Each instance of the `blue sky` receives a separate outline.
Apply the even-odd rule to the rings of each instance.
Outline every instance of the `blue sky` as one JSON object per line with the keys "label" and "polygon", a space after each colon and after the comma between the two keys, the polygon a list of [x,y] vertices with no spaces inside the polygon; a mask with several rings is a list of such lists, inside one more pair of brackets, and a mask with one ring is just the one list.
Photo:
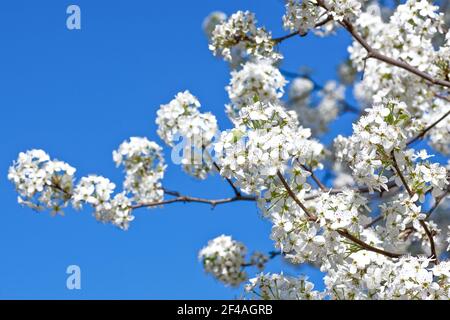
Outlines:
{"label": "blue sky", "polygon": [[[145,136],[160,143],[154,122],[156,111],[160,104],[169,102],[177,92],[188,89],[201,100],[202,110],[214,112],[223,130],[231,126],[223,113],[227,97],[224,87],[229,82],[229,70],[225,63],[211,56],[201,26],[203,18],[214,9],[230,14],[240,9],[254,11],[260,23],[273,31],[274,36],[286,34],[281,28],[282,0],[239,0],[157,1],[138,0],[128,1],[31,1],[15,0],[2,3],[0,14],[0,133],[3,138],[0,160],[1,217],[0,234],[0,298],[82,299],[97,298],[127,299],[178,298],[205,299],[232,298],[240,295],[243,290],[226,288],[204,273],[196,254],[209,240],[223,233],[245,243],[250,250],[270,251],[274,248],[269,238],[270,224],[261,217],[253,203],[238,203],[219,206],[213,210],[202,204],[174,204],[161,209],[137,211],[135,220],[127,232],[96,222],[89,210],[78,212],[67,210],[65,217],[52,217],[47,213],[37,213],[17,205],[15,190],[6,177],[8,168],[19,152],[34,148],[42,148],[55,158],[66,161],[77,168],[77,177],[93,173],[104,175],[120,185],[123,175],[112,163],[111,151],[130,136]],[[336,77],[336,66],[345,56],[349,38],[344,34],[326,38],[308,37],[291,39],[279,47],[285,56],[282,68],[294,71],[305,65],[311,67],[317,80],[321,82]],[[217,176],[199,182],[183,174],[180,167],[170,164],[163,184],[168,188],[193,195],[215,198],[230,195],[229,186]],[[308,274],[322,288],[321,274],[307,267],[291,268],[277,258],[268,265],[268,271],[284,271],[289,274]],[[66,7],[74,3],[82,8],[82,31],[66,30]],[[66,267],[72,264],[80,265],[82,274],[82,290],[66,290]],[[334,125],[332,133],[323,140],[328,141],[338,130],[349,135],[351,128],[347,117]]]}

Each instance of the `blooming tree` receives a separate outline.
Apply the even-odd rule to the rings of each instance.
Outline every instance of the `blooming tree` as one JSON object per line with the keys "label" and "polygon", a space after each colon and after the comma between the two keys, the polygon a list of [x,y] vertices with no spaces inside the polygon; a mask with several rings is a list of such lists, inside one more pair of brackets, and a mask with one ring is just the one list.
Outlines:
{"label": "blooming tree", "polygon": [[[229,236],[221,235],[211,241],[198,253],[205,270],[225,285],[238,286],[245,282],[245,297],[261,299],[450,299],[449,223],[450,190],[448,169],[450,165],[434,161],[430,151],[446,156],[450,153],[450,34],[446,25],[450,18],[446,0],[436,5],[427,0],[409,0],[400,5],[383,6],[377,3],[358,0],[288,0],[282,23],[288,34],[277,38],[257,23],[255,14],[241,10],[228,17],[223,12],[212,12],[202,24],[212,53],[229,63],[232,79],[226,88],[230,101],[225,109],[233,128],[219,129],[215,115],[202,111],[199,100],[188,91],[180,92],[168,103],[160,106],[156,118],[160,138],[173,149],[172,156],[188,175],[205,180],[212,174],[219,174],[232,189],[233,197],[218,199],[200,198],[165,189],[163,181],[166,166],[160,145],[143,137],[132,137],[113,152],[113,161],[124,169],[125,177],[121,191],[107,178],[95,175],[75,179],[75,169],[65,162],[53,159],[44,150],[32,150],[21,153],[10,168],[8,178],[16,187],[19,203],[36,210],[47,210],[56,215],[69,205],[79,210],[86,206],[91,206],[96,219],[126,230],[134,219],[134,213],[137,209],[159,207],[177,202],[198,202],[213,206],[240,201],[255,201],[264,217],[272,223],[271,237],[276,248],[267,254],[255,252],[249,256],[245,245]],[[309,74],[282,72],[278,68],[283,58],[280,43],[306,36],[328,36],[343,28],[352,38],[348,59],[339,66],[340,80],[319,84]],[[263,273],[267,261],[276,257],[282,258],[293,264],[307,263],[320,269],[324,274],[325,290],[319,293],[306,278],[294,275]],[[337,135],[331,145],[323,145],[320,138],[334,120],[346,111],[359,114],[350,136]],[[346,88],[352,88],[360,107],[352,106],[346,99]],[[262,272],[249,280],[248,266],[255,266]],[[421,139],[430,146],[420,150],[414,148]],[[286,77],[291,78],[285,99]]]}

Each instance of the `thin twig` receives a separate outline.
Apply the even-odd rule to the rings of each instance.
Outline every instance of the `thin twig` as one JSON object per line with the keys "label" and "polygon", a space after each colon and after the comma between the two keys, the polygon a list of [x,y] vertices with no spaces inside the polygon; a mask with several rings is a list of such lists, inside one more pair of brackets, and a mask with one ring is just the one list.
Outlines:
{"label": "thin twig", "polygon": [[[268,254],[268,259],[271,260],[278,256],[282,254],[281,251],[270,251]],[[246,262],[248,263],[244,263],[240,265],[245,268],[245,267],[249,267],[257,265],[255,262]]]}
{"label": "thin twig", "polygon": [[357,244],[364,249],[392,258],[397,258],[401,256],[402,256],[402,254],[389,252],[378,248],[368,244],[356,237],[351,234],[346,230],[342,229],[338,229],[337,232],[342,236],[348,239]]}
{"label": "thin twig", "polygon": [[147,207],[152,207],[167,204],[179,202],[188,203],[188,202],[210,204],[213,208],[217,205],[239,201],[254,201],[257,199],[252,196],[236,196],[227,198],[219,199],[209,199],[182,195],[174,198],[155,202],[141,203],[131,206],[132,210]]}
{"label": "thin twig", "polygon": [[409,145],[424,137],[428,131],[429,131],[443,120],[448,116],[450,115],[450,110],[448,110],[448,111],[435,121],[424,129],[416,136],[407,142],[406,144]]}
{"label": "thin twig", "polygon": [[409,187],[404,176],[403,175],[400,169],[396,160],[395,153],[396,152],[392,151],[391,154],[393,162],[393,165],[398,177],[401,179],[403,185],[407,191],[410,197],[413,197],[414,194]]}
{"label": "thin twig", "polygon": [[[438,257],[433,236],[425,222],[426,221],[420,220],[419,221],[419,222],[424,230],[429,240],[432,255],[433,256],[429,257],[434,259],[435,264],[438,264]],[[393,163],[395,170],[397,174],[400,178],[402,182],[410,197],[411,198],[415,195],[409,187],[405,178],[400,170],[395,157],[395,153],[396,152],[392,151],[392,155]]]}
{"label": "thin twig", "polygon": [[[340,229],[336,231],[342,236],[352,241],[357,244],[364,249],[384,255],[392,258],[396,258],[402,255],[400,254],[394,253],[383,250],[372,246],[352,235],[345,229]],[[278,170],[277,175],[281,181],[288,193],[292,198],[308,216],[309,220],[316,221],[317,217],[310,213],[297,197],[288,184],[281,173]]]}
{"label": "thin twig", "polygon": [[[223,178],[228,182],[228,183],[231,187],[236,196],[241,196],[241,192],[240,191],[234,184],[232,180],[226,177]],[[220,174],[220,170],[221,170],[218,164],[214,161],[213,164],[215,167],[219,172]]]}
{"label": "thin twig", "polygon": [[306,207],[305,207],[292,190],[280,171],[277,171],[277,175],[286,190],[291,198],[297,203],[302,210],[303,210],[310,220],[317,220],[317,217],[316,217],[310,213]]}
{"label": "thin twig", "polygon": [[[442,79],[437,79],[430,75],[416,68],[405,62],[398,60],[392,58],[382,54],[370,46],[366,40],[357,32],[352,24],[348,19],[345,18],[337,23],[343,26],[362,47],[367,51],[367,55],[366,59],[373,58],[408,71],[422,78],[431,83],[436,85],[440,85],[445,87],[450,88],[450,82]],[[323,0],[317,0],[318,5],[325,9],[325,10],[330,11],[325,4]]]}
{"label": "thin twig", "polygon": [[308,171],[311,175],[311,177],[319,187],[321,190],[326,191],[328,190],[326,186],[320,181],[314,173],[313,170],[310,169],[306,166],[302,164],[301,163],[301,167],[305,170]]}
{"label": "thin twig", "polygon": [[429,240],[430,244],[430,245],[432,256],[429,258],[433,258],[435,263],[436,264],[440,263],[439,262],[436,249],[434,240],[433,235],[429,229],[425,221],[423,220],[419,220],[420,225],[421,225],[425,232]]}

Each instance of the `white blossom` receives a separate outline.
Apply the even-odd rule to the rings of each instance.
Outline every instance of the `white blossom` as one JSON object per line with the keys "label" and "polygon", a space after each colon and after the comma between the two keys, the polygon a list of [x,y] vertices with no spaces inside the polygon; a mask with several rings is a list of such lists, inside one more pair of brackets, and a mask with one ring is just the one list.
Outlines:
{"label": "white blossom", "polygon": [[158,126],[158,134],[169,146],[174,147],[176,145],[181,148],[181,163],[185,172],[201,179],[206,178],[207,174],[214,168],[208,151],[212,150],[212,141],[218,130],[216,117],[209,112],[205,113],[199,113],[200,102],[188,90],[177,94],[174,99],[165,105],[161,105],[157,113],[156,123]]}
{"label": "white blossom", "polygon": [[220,281],[227,285],[237,286],[248,278],[243,266],[245,262],[246,247],[241,243],[234,240],[229,236],[222,235],[209,241],[207,246],[202,249],[199,253],[199,259],[202,261],[205,272],[210,273]]}
{"label": "white blossom", "polygon": [[272,39],[271,34],[264,29],[256,27],[256,20],[254,14],[248,11],[238,11],[232,15],[225,21],[217,25],[212,33],[211,40],[209,47],[213,54],[223,56],[226,61],[230,61],[233,59],[231,53],[234,48],[238,47],[249,55],[255,58],[266,58],[275,61],[279,60],[283,57],[274,50],[275,43]]}
{"label": "white blossom", "polygon": [[323,298],[323,294],[319,291],[313,290],[314,285],[303,277],[298,278],[286,276],[282,274],[265,274],[261,273],[256,277],[249,280],[249,284],[246,285],[245,289],[249,294],[253,294],[254,297],[258,299],[269,300],[318,300]]}
{"label": "white blossom", "polygon": [[62,209],[67,206],[72,194],[75,169],[66,163],[58,160],[51,160],[49,155],[42,150],[33,149],[29,151],[20,153],[17,159],[9,169],[8,174],[8,179],[14,184],[19,195],[18,200],[19,203],[30,207],[37,210],[51,209],[52,214],[60,213]]}

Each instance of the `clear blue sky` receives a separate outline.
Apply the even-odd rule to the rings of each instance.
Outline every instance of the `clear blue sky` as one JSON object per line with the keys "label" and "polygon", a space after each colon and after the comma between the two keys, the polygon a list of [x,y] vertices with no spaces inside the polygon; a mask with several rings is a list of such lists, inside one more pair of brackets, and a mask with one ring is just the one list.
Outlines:
{"label": "clear blue sky", "polygon": [[[282,0],[267,0],[129,1],[79,0],[74,2],[46,0],[32,1],[15,0],[2,2],[0,13],[0,133],[3,138],[0,160],[1,217],[0,234],[0,298],[138,298],[232,298],[241,295],[241,289],[226,288],[204,273],[196,253],[210,239],[224,233],[244,242],[250,250],[270,251],[274,248],[269,238],[270,224],[261,218],[254,203],[239,203],[220,206],[213,210],[202,204],[174,204],[161,209],[138,211],[129,231],[124,232],[112,226],[97,223],[89,210],[78,212],[67,210],[65,217],[52,217],[47,213],[37,213],[17,205],[14,189],[6,177],[8,168],[19,152],[33,148],[40,148],[77,168],[77,176],[95,173],[108,177],[120,186],[123,175],[112,163],[111,151],[130,136],[145,136],[160,143],[154,122],[156,111],[161,103],[166,103],[179,91],[188,89],[201,100],[203,110],[215,112],[222,129],[230,127],[223,110],[228,98],[223,87],[229,82],[229,70],[225,63],[211,56],[201,26],[203,18],[213,10],[221,10],[229,14],[241,9],[255,12],[260,23],[272,30],[275,36],[286,34],[281,28]],[[347,35],[340,35],[326,38],[309,37],[292,39],[280,46],[285,58],[283,69],[296,70],[303,65],[309,65],[320,82],[336,77],[336,64],[346,56]],[[168,188],[203,197],[220,197],[230,194],[229,187],[218,176],[199,182],[183,174],[179,167],[170,164],[163,184]],[[305,267],[295,269],[278,260],[269,263],[268,270],[276,272],[284,269],[289,274],[308,274],[322,288],[321,275]],[[68,31],[65,25],[67,5],[78,4],[82,11],[82,31]],[[82,272],[82,291],[66,290],[66,267],[72,264],[80,265]],[[347,117],[333,127],[350,134],[351,127]]]}

